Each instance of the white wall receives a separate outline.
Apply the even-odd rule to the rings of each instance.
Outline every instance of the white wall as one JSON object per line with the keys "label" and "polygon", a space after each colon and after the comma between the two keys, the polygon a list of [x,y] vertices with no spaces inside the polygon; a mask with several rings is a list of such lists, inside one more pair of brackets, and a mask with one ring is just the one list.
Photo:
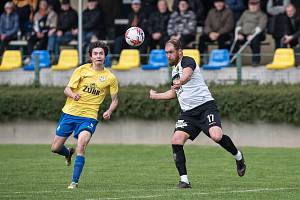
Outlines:
{"label": "white wall", "polygon": [[[144,120],[122,119],[122,120],[107,122],[100,122],[97,127],[96,131],[91,141],[92,144],[170,144],[170,140],[174,129],[175,121],[164,120],[156,121]],[[237,146],[275,147],[300,147],[300,127],[296,127],[284,124],[273,124],[261,123],[261,122],[252,124],[231,122],[227,120],[223,120],[223,125],[224,133],[230,136]],[[0,144],[51,144],[54,136],[56,126],[56,122],[42,121],[18,121],[14,122],[0,123]],[[188,142],[197,145],[217,145],[202,133],[194,142]],[[75,143],[75,139],[71,138],[68,143]]]}

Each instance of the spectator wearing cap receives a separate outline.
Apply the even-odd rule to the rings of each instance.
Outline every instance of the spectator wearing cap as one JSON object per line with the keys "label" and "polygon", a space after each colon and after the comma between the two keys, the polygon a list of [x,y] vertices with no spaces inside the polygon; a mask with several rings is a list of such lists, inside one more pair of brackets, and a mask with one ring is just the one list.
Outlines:
{"label": "spectator wearing cap", "polygon": [[158,9],[159,10],[150,15],[149,21],[148,32],[150,36],[149,45],[150,49],[155,49],[158,45],[160,49],[164,48],[166,42],[169,38],[167,32],[167,27],[170,15],[170,12],[168,8],[167,1],[165,0],[159,0],[157,4]]}
{"label": "spectator wearing cap", "polygon": [[102,10],[98,7],[98,1],[96,0],[88,0],[87,7],[83,12],[83,32],[84,46],[87,47],[87,45],[91,42],[92,38],[95,40],[104,40],[105,38],[105,25],[104,14]]}
{"label": "spectator wearing cap", "polygon": [[183,49],[184,48],[190,48],[190,43],[194,41],[195,40],[196,32],[196,24],[197,24],[196,20],[196,16],[194,12],[190,10],[188,10],[189,6],[188,1],[186,0],[180,0],[179,3],[178,7],[178,11],[173,12],[170,17],[167,30],[169,35],[171,39],[176,39],[181,41]]}
{"label": "spectator wearing cap", "polygon": [[218,48],[222,49],[227,48],[228,50],[228,43],[230,43],[231,35],[232,32],[234,28],[234,16],[231,10],[230,9],[225,7],[225,1],[223,0],[214,0],[214,7],[216,8],[212,8],[209,12],[207,17],[205,21],[204,29],[204,33],[200,36],[199,43],[199,49],[201,53],[202,54],[207,53],[207,46],[206,42],[218,42]]}
{"label": "spectator wearing cap", "polygon": [[[139,48],[140,53],[145,54],[147,53],[148,41],[148,36],[147,29],[148,23],[143,12],[142,11],[141,1],[139,0],[133,0],[131,3],[131,7],[132,11],[133,12],[129,13],[128,19],[129,23],[128,22],[127,28],[134,27],[139,27],[143,30],[145,34],[145,38],[143,43]],[[119,36],[115,39],[114,52],[114,54],[120,54],[122,49],[127,48],[133,48],[126,43],[124,35],[123,34]]]}
{"label": "spectator wearing cap", "polygon": [[237,22],[244,11],[245,10],[245,6],[244,1],[240,0],[225,0],[225,3],[228,8],[233,12],[234,16],[234,20],[235,24]]}
{"label": "spectator wearing cap", "polygon": [[51,44],[51,39],[48,38],[51,37],[55,34],[55,31],[57,23],[57,15],[48,5],[47,0],[40,0],[38,10],[35,14],[33,20],[33,30],[30,37],[28,41],[27,49],[27,53],[28,57],[27,58],[24,62],[26,63],[29,62],[29,57],[34,49],[44,50],[47,49],[50,51],[54,49],[54,45],[53,41]]}
{"label": "spectator wearing cap", "polygon": [[269,14],[268,27],[268,31],[272,36],[275,41],[275,49],[282,47],[281,39],[285,34],[285,20],[286,22],[285,10],[290,1],[291,0],[269,0],[267,6],[267,13]]}
{"label": "spectator wearing cap", "polygon": [[17,33],[19,29],[19,18],[15,11],[14,10],[14,4],[11,2],[7,2],[4,7],[4,13],[1,14],[0,21],[0,42],[1,40],[0,47],[0,56],[2,56],[4,51],[7,47],[10,41],[17,38]]}
{"label": "spectator wearing cap", "polygon": [[[233,51],[233,53],[237,52],[240,46],[248,40],[251,40],[250,45],[253,54],[252,59],[252,65],[256,66],[260,64],[260,57],[261,41],[265,40],[265,36],[264,32],[266,28],[267,24],[267,15],[263,12],[261,11],[260,6],[260,1],[258,0],[249,0],[248,7],[250,8],[243,13],[241,17],[237,23],[235,31],[235,36],[238,40]],[[254,34],[256,34],[255,38]]]}
{"label": "spectator wearing cap", "polygon": [[283,44],[282,43],[283,46],[281,47],[288,47],[286,46],[294,47],[299,44],[300,34],[300,15],[298,11],[297,13],[297,9],[293,4],[289,4],[286,8],[286,19],[284,25],[285,30],[285,34],[282,38],[281,40]]}
{"label": "spectator wearing cap", "polygon": [[[189,8],[189,10],[192,10],[195,14],[196,16],[197,26],[203,26],[204,20],[207,13],[205,13],[205,8],[203,2],[203,0],[188,0]],[[179,11],[179,6],[178,8],[179,2],[181,0],[175,0],[173,1],[172,10],[175,11]]]}
{"label": "spectator wearing cap", "polygon": [[77,38],[78,30],[78,15],[76,11],[72,8],[70,4],[70,0],[62,0],[61,5],[61,10],[59,14],[58,15],[58,19],[56,35],[55,49],[55,53],[56,59],[57,61],[60,50],[60,46],[62,45],[66,45],[72,40]]}

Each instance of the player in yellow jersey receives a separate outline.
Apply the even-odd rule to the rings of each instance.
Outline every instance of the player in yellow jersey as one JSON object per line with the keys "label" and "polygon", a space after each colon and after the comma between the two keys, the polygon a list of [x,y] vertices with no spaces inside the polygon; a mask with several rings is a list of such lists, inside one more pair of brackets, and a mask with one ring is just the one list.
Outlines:
{"label": "player in yellow jersey", "polygon": [[65,95],[67,96],[67,100],[64,107],[63,106],[61,117],[58,123],[53,143],[51,148],[52,152],[56,153],[65,157],[68,167],[71,163],[71,157],[75,150],[72,148],[66,148],[64,144],[68,137],[73,133],[74,133],[73,137],[77,139],[77,144],[76,149],[77,155],[74,163],[74,167],[72,181],[68,188],[71,189],[77,188],[80,175],[84,166],[85,160],[85,150],[96,128],[99,108],[107,93],[110,93],[111,97],[111,104],[107,111],[103,112],[103,117],[105,120],[109,120],[112,113],[116,108],[118,104],[118,99],[117,95],[118,91],[118,82],[116,78],[109,70],[104,67],[105,57],[108,52],[108,48],[103,42],[97,41],[98,42],[91,43],[89,47],[89,54],[91,63],[85,64],[77,68],[73,73],[67,86],[64,91]]}

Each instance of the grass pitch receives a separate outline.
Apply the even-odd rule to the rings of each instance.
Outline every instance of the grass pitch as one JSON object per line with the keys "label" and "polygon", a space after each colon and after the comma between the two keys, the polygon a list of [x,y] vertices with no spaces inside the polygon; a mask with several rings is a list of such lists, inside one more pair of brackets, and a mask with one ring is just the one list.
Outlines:
{"label": "grass pitch", "polygon": [[73,166],[65,166],[63,157],[50,153],[50,145],[0,145],[0,199],[88,199],[92,200],[145,199],[175,199],[231,199],[266,199],[270,200],[283,199],[300,199],[300,149],[268,148],[242,148],[246,158],[247,170],[245,177],[238,177],[235,168],[235,161],[229,154],[219,147],[207,147],[190,145],[185,147],[189,177],[193,188],[185,190],[179,190],[174,187],[178,181],[178,176],[172,158],[170,145],[90,145],[87,150],[86,163],[80,181],[80,187],[76,190],[68,190],[67,187],[71,179]]}

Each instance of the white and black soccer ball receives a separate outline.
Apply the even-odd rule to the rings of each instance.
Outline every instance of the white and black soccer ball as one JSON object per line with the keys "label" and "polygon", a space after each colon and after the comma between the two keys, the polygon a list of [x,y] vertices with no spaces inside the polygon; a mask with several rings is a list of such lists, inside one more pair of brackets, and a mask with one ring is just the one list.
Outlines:
{"label": "white and black soccer ball", "polygon": [[125,33],[125,37],[126,41],[130,46],[134,46],[135,47],[140,46],[143,42],[145,38],[145,36],[144,32],[141,28],[137,27],[132,27],[128,29]]}

